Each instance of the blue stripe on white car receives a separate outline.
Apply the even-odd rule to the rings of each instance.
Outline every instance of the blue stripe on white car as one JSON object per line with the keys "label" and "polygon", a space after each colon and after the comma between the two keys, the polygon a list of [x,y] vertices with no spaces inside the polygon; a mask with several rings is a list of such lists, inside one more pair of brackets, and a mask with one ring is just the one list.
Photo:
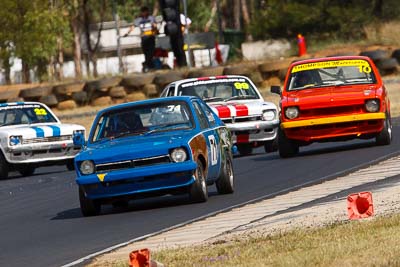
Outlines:
{"label": "blue stripe on white car", "polygon": [[61,131],[60,127],[53,125],[48,125],[46,126],[51,128],[53,132],[52,136],[56,136],[57,137],[61,135]]}
{"label": "blue stripe on white car", "polygon": [[45,136],[44,131],[44,130],[38,127],[34,126],[30,128],[34,129],[32,130],[35,130],[36,134],[36,137],[43,137]]}

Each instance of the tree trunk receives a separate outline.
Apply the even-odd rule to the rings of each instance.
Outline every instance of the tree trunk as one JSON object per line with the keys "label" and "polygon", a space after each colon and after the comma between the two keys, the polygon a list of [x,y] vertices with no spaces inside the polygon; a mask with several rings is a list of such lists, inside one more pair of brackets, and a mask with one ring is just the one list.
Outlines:
{"label": "tree trunk", "polygon": [[204,29],[205,32],[208,32],[214,20],[214,18],[217,12],[217,0],[213,0],[212,5],[211,13],[210,17],[205,26]]}
{"label": "tree trunk", "polygon": [[89,60],[92,62],[93,66],[93,76],[96,77],[98,76],[97,69],[97,56],[96,54],[99,47],[100,40],[103,27],[103,23],[105,15],[106,9],[106,1],[102,0],[101,4],[100,15],[99,23],[100,25],[97,32],[97,39],[95,45],[93,46],[91,42],[91,34],[90,27],[92,11],[90,10],[90,6],[88,0],[84,0],[83,2],[84,24],[85,34]]}
{"label": "tree trunk", "polygon": [[379,18],[382,18],[383,8],[383,0],[376,0],[373,9],[373,15]]}
{"label": "tree trunk", "polygon": [[97,62],[97,55],[95,54],[93,54],[91,60],[93,67],[93,75],[96,79],[98,77]]}
{"label": "tree trunk", "polygon": [[[241,0],[241,7],[243,15],[243,20],[246,28],[248,29],[249,26],[251,21],[250,18],[249,11],[247,3],[247,0]],[[247,35],[246,37],[247,41],[252,41],[253,39],[253,38],[249,31],[247,29]]]}
{"label": "tree trunk", "polygon": [[81,42],[80,33],[81,33],[78,16],[77,14],[71,21],[72,30],[73,34],[73,44],[74,56],[75,74],[75,78],[80,79],[82,78],[81,53]]}
{"label": "tree trunk", "polygon": [[234,0],[233,5],[234,24],[234,29],[239,30],[240,32],[241,28],[241,9],[240,0]]}
{"label": "tree trunk", "polygon": [[23,83],[30,83],[30,69],[27,63],[23,61],[22,64],[22,69],[23,79]]}
{"label": "tree trunk", "polygon": [[152,15],[155,17],[159,12],[159,3],[158,1],[154,1],[153,10]]}
{"label": "tree trunk", "polygon": [[7,58],[3,60],[3,66],[5,73],[4,72],[5,76],[5,80],[6,84],[11,84],[11,74],[10,76],[11,70],[11,65],[9,61],[11,60],[8,58]]}
{"label": "tree trunk", "polygon": [[63,48],[63,41],[62,37],[59,37],[57,40],[58,50],[58,54],[56,62],[55,75],[57,80],[62,80],[64,79],[63,70],[64,57]]}
{"label": "tree trunk", "polygon": [[90,53],[88,50],[88,52],[85,56],[86,73],[86,76],[90,77],[92,76],[91,73],[90,63],[91,61],[89,54]]}

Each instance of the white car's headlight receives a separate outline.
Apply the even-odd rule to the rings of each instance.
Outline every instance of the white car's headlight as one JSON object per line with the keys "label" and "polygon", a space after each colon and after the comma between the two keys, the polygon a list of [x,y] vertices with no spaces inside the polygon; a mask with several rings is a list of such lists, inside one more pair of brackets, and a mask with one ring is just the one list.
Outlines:
{"label": "white car's headlight", "polygon": [[286,107],[285,114],[286,118],[291,119],[297,118],[299,115],[299,109],[296,107],[288,107],[287,109]]}
{"label": "white car's headlight", "polygon": [[173,149],[170,154],[171,159],[175,162],[181,162],[186,161],[187,157],[187,153],[185,149],[183,148],[175,148],[177,149]]}
{"label": "white car's headlight", "polygon": [[270,121],[275,119],[276,114],[274,110],[267,110],[265,111],[264,111],[262,115],[262,119],[266,121]]}
{"label": "white car's headlight", "polygon": [[79,167],[80,171],[83,175],[88,175],[94,173],[95,167],[93,161],[89,160],[86,160],[82,161]]}
{"label": "white car's headlight", "polygon": [[9,140],[9,144],[10,146],[14,146],[17,145],[22,144],[22,136],[10,136]]}
{"label": "white car's headlight", "polygon": [[378,112],[380,107],[379,100],[377,99],[370,99],[365,102],[365,107],[368,112]]}

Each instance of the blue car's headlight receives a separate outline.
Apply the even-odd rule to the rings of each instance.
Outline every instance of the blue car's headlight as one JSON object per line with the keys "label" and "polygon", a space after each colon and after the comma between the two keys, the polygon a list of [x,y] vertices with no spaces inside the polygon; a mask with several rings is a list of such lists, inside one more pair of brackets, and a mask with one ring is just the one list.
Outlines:
{"label": "blue car's headlight", "polygon": [[95,169],[95,167],[93,161],[89,160],[85,160],[81,162],[79,168],[80,172],[84,175],[88,175],[94,173]]}
{"label": "blue car's headlight", "polygon": [[9,145],[12,146],[18,145],[22,143],[22,136],[10,136],[9,141]]}
{"label": "blue car's headlight", "polygon": [[183,148],[176,148],[171,151],[170,156],[174,163],[175,162],[182,162],[187,160],[187,153],[185,149]]}

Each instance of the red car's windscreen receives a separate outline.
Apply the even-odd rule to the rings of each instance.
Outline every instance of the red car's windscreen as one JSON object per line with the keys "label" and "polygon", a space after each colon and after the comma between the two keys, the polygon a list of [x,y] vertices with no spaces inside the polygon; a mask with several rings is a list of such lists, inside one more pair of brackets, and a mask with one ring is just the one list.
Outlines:
{"label": "red car's windscreen", "polygon": [[352,60],[338,60],[315,62],[296,65],[292,68],[286,89],[288,91],[299,90],[308,88],[312,88],[332,86],[352,85],[359,84],[372,84],[376,83],[376,79],[373,70],[368,61],[359,59],[355,60],[351,59]]}

